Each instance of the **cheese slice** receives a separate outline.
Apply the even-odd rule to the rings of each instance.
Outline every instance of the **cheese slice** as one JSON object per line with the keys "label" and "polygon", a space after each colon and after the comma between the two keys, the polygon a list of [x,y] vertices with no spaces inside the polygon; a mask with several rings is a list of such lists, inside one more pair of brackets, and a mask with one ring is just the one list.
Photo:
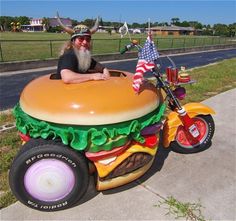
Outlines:
{"label": "cheese slice", "polygon": [[97,169],[97,170],[99,177],[104,177],[106,176],[112,171],[121,163],[126,159],[133,154],[138,152],[142,152],[147,153],[153,156],[156,154],[157,148],[157,147],[154,148],[144,147],[140,145],[136,144],[132,145],[131,146],[131,147],[125,151],[122,155],[118,156],[116,160],[111,162],[108,164],[100,163],[99,161],[95,162],[94,163]]}

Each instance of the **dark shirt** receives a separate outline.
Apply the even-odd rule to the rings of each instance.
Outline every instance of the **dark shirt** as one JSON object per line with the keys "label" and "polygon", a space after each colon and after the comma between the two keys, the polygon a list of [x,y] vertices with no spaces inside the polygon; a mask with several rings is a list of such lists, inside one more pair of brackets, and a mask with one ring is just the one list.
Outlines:
{"label": "dark shirt", "polygon": [[60,75],[61,70],[66,69],[68,69],[74,72],[79,73],[93,73],[98,72],[102,73],[104,68],[104,66],[92,58],[91,60],[91,64],[88,70],[84,71],[79,70],[78,60],[75,54],[73,49],[72,49],[65,51],[65,53],[64,54],[60,56],[58,63],[57,70],[57,74],[58,78],[61,78],[61,73]]}

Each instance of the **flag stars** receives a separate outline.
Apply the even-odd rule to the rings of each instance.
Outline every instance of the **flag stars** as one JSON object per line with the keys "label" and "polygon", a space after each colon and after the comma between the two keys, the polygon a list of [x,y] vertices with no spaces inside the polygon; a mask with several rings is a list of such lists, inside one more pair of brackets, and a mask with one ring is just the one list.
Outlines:
{"label": "flag stars", "polygon": [[148,36],[146,41],[140,53],[139,54],[139,59],[136,68],[136,73],[134,74],[133,81],[133,88],[136,93],[139,92],[140,87],[143,81],[143,74],[152,69],[156,66],[155,65],[154,61],[159,57],[159,53],[158,53],[153,41],[152,42],[149,36]]}

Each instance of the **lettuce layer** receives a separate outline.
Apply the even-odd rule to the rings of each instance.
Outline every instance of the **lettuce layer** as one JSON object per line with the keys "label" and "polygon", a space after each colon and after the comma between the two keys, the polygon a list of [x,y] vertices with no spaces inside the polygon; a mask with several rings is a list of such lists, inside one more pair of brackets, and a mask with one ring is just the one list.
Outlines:
{"label": "lettuce layer", "polygon": [[164,113],[166,107],[164,103],[155,110],[147,115],[137,119],[129,121],[114,124],[89,126],[73,125],[69,125],[59,124],[43,121],[32,117],[26,114],[21,108],[19,104],[16,105],[13,110],[13,113],[16,119],[16,126],[18,130],[24,134],[29,134],[31,138],[55,139],[60,138],[63,144],[68,145],[77,150],[85,150],[91,152],[97,152],[103,150],[109,151],[116,147],[124,145],[130,138],[140,143],[144,143],[144,138],[140,135],[140,131],[145,127],[151,125],[160,121]]}

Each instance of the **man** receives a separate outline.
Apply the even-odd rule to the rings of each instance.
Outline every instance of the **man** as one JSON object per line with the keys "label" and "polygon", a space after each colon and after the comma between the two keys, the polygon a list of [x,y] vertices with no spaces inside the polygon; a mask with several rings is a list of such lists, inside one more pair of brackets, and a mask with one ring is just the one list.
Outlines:
{"label": "man", "polygon": [[58,21],[65,31],[71,34],[71,40],[64,49],[62,54],[59,59],[57,70],[57,74],[64,82],[68,84],[75,83],[81,83],[86,81],[97,80],[105,80],[109,79],[110,75],[108,69],[98,62],[94,60],[91,56],[91,51],[90,53],[91,45],[91,35],[97,31],[98,27],[98,20],[93,28],[91,29],[84,25],[78,25],[74,27],[74,30],[64,26],[60,20],[58,15]]}

